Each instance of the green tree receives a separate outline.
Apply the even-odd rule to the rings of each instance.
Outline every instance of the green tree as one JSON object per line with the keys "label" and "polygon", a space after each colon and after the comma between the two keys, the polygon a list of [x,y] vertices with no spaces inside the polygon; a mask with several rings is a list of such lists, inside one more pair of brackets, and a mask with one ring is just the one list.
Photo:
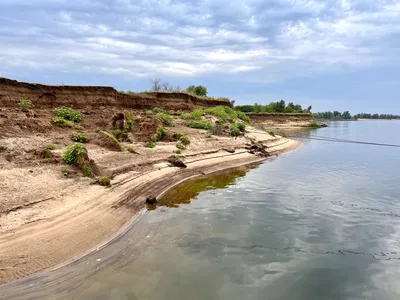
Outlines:
{"label": "green tree", "polygon": [[188,87],[186,91],[191,94],[199,96],[203,96],[203,97],[207,96],[208,92],[207,93],[207,88],[204,86],[196,86],[192,85]]}
{"label": "green tree", "polygon": [[257,103],[254,104],[254,109],[252,110],[256,113],[258,113],[262,112],[262,106]]}
{"label": "green tree", "polygon": [[285,113],[293,113],[294,111],[293,107],[291,106],[287,106],[285,109]]}
{"label": "green tree", "polygon": [[281,113],[285,112],[285,109],[286,105],[284,100],[279,100],[281,101],[277,102],[276,108],[276,112]]}
{"label": "green tree", "polygon": [[346,111],[342,113],[342,118],[346,120],[350,120],[352,117],[349,111]]}

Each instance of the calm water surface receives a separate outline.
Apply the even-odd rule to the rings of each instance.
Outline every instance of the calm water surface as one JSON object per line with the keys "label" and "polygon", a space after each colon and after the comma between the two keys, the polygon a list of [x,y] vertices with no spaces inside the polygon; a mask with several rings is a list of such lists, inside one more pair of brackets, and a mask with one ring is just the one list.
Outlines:
{"label": "calm water surface", "polygon": [[[200,299],[296,299],[300,300],[327,299],[400,299],[400,148],[391,148],[304,140],[304,147],[287,155],[248,169],[244,168],[188,182],[170,191],[163,200],[163,205],[141,217],[126,234],[104,249],[66,267],[0,288],[0,298],[9,299],[133,299],[175,300]],[[367,121],[363,122],[331,123],[331,127],[304,134],[396,144],[400,144],[400,121]]]}

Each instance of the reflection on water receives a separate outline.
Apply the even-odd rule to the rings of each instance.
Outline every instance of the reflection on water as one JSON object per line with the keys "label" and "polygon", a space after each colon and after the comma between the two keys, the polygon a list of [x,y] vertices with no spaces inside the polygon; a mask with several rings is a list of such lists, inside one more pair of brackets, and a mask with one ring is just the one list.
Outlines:
{"label": "reflection on water", "polygon": [[236,179],[240,177],[244,177],[247,171],[259,165],[260,164],[250,164],[252,165],[242,166],[237,168],[208,175],[199,176],[194,179],[188,180],[183,184],[177,185],[165,193],[158,201],[158,206],[179,207],[179,204],[190,204],[192,200],[198,196],[200,192],[217,189],[222,189],[234,184]]}
{"label": "reflection on water", "polygon": [[[203,178],[178,186],[163,198],[163,207],[146,213],[122,236],[105,248],[66,267],[0,288],[0,298],[9,299],[92,299],[201,300],[205,299],[284,300],[366,300],[400,300],[400,153],[398,148],[378,147],[353,144],[342,144],[323,141],[306,140],[305,146],[296,151],[250,170],[242,178],[243,172],[228,173],[211,178]],[[310,132],[311,136],[316,135],[384,143],[400,144],[399,123],[384,121],[335,123],[328,128]]]}

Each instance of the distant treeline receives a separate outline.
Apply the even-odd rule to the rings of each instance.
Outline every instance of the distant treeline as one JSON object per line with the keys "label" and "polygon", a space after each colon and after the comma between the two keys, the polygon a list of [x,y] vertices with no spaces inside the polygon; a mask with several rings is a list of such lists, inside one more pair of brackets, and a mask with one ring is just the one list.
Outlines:
{"label": "distant treeline", "polygon": [[235,109],[246,113],[310,113],[312,109],[312,106],[310,106],[306,109],[303,109],[301,105],[291,102],[286,105],[286,102],[283,100],[281,100],[277,102],[270,102],[269,104],[263,105],[256,103],[253,105],[245,105],[235,106]]}
{"label": "distant treeline", "polygon": [[384,114],[377,114],[361,113],[354,115],[350,115],[352,114],[348,111],[343,112],[335,111],[332,112],[331,111],[325,112],[313,113],[313,117],[316,119],[323,120],[347,120],[368,119],[400,119],[400,115]]}

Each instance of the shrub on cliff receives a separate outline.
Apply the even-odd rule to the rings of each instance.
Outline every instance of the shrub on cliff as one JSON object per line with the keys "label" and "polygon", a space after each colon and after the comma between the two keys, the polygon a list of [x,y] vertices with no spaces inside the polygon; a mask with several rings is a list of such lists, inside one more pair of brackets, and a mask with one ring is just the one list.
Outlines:
{"label": "shrub on cliff", "polygon": [[181,118],[185,120],[201,120],[204,113],[205,112],[201,109],[196,109],[190,113],[183,113],[181,114]]}
{"label": "shrub on cliff", "polygon": [[155,142],[159,142],[163,140],[163,138],[167,136],[168,135],[168,131],[164,128],[165,127],[159,126],[155,134],[154,136],[153,134],[152,141]]}
{"label": "shrub on cliff", "polygon": [[57,107],[55,110],[55,117],[64,119],[65,120],[71,121],[76,123],[80,122],[83,118],[83,114],[79,111],[69,107],[65,107],[64,106],[60,107]]}
{"label": "shrub on cliff", "polygon": [[84,163],[85,157],[87,155],[87,151],[85,147],[82,143],[74,143],[73,145],[69,146],[66,147],[63,154],[63,159],[67,164],[71,165],[80,166]]}
{"label": "shrub on cliff", "polygon": [[186,149],[185,145],[181,142],[178,142],[176,145],[176,147],[180,150],[185,150]]}
{"label": "shrub on cliff", "polygon": [[171,115],[161,112],[160,112],[156,114],[156,119],[160,121],[164,126],[173,126],[173,119]]}
{"label": "shrub on cliff", "polygon": [[317,121],[316,120],[312,120],[309,124],[308,127],[316,129],[323,127],[323,125]]}
{"label": "shrub on cliff", "polygon": [[236,124],[238,129],[240,130],[240,132],[244,133],[246,129],[246,125],[245,124],[241,122],[237,122]]}
{"label": "shrub on cliff", "polygon": [[194,120],[187,123],[187,125],[188,127],[198,129],[211,130],[212,126],[212,125],[209,121],[201,120]]}
{"label": "shrub on cliff", "polygon": [[84,143],[88,141],[86,134],[83,132],[75,132],[77,133],[72,133],[71,135],[71,139],[76,142]]}
{"label": "shrub on cliff", "polygon": [[53,122],[58,126],[62,127],[66,127],[73,128],[75,124],[74,122],[67,120],[63,119],[65,118],[57,117],[53,117]]}
{"label": "shrub on cliff", "polygon": [[19,105],[20,107],[23,112],[27,112],[30,109],[34,108],[34,106],[32,102],[30,100],[26,99],[21,99],[19,103]]}
{"label": "shrub on cliff", "polygon": [[127,113],[126,112],[125,116],[124,133],[128,133],[131,132],[134,126],[135,120],[134,114],[131,112]]}
{"label": "shrub on cliff", "polygon": [[174,133],[172,137],[175,139],[176,139],[181,143],[186,146],[190,144],[191,142],[189,138],[187,136],[180,132],[175,132],[177,133]]}
{"label": "shrub on cliff", "polygon": [[156,133],[151,137],[151,140],[148,146],[150,148],[154,148],[156,147],[156,143],[161,141],[168,135],[168,131],[162,126],[158,126]]}
{"label": "shrub on cliff", "polygon": [[108,187],[111,186],[111,178],[109,177],[99,177],[98,180],[98,182],[100,185]]}
{"label": "shrub on cliff", "polygon": [[238,137],[241,133],[241,132],[236,124],[232,124],[230,127],[230,135],[233,137]]}
{"label": "shrub on cliff", "polygon": [[164,113],[164,110],[160,108],[156,107],[151,110],[151,111],[156,114],[159,113]]}
{"label": "shrub on cliff", "polygon": [[249,117],[243,112],[239,111],[237,111],[237,117],[241,120],[249,124],[251,123],[251,121]]}
{"label": "shrub on cliff", "polygon": [[94,173],[98,173],[97,168],[93,161],[90,161],[88,155],[87,150],[83,144],[77,142],[72,145],[65,148],[63,155],[63,159],[67,164],[75,166],[79,168],[86,177],[92,177]]}
{"label": "shrub on cliff", "polygon": [[208,93],[207,90],[208,89],[204,86],[196,86],[192,85],[188,87],[186,91],[190,94],[196,95],[197,96],[206,97]]}

